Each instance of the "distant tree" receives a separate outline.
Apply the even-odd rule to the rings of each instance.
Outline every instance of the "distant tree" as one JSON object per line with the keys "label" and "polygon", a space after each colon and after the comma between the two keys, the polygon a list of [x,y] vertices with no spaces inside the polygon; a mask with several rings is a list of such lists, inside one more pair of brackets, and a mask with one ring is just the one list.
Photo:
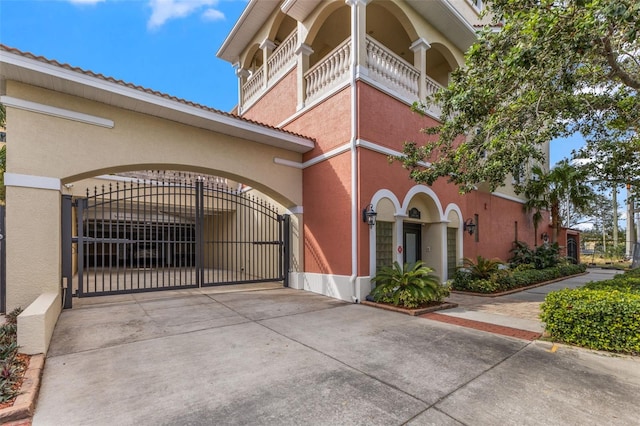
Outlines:
{"label": "distant tree", "polygon": [[551,171],[546,172],[539,166],[533,166],[532,171],[532,178],[522,186],[521,190],[527,199],[524,205],[525,212],[533,212],[534,229],[537,236],[537,227],[540,223],[542,210],[550,210],[551,214],[553,233],[552,241],[557,243],[560,228],[569,224],[569,218],[561,214],[563,204],[568,209],[583,213],[587,211],[589,206],[595,200],[595,194],[587,181],[586,171],[575,167],[566,160],[562,160]]}
{"label": "distant tree", "polygon": [[[466,53],[466,66],[453,72],[448,86],[424,102],[440,104],[442,124],[426,129],[425,133],[438,135],[437,139],[420,146],[411,142],[406,143],[401,159],[414,181],[431,184],[443,176],[458,185],[462,192],[471,191],[478,183],[487,183],[491,189],[502,186],[508,176],[530,161],[542,163],[544,159],[544,145],[555,138],[581,132],[596,149],[606,142],[632,141],[637,145],[640,122],[640,2],[633,0],[493,0],[486,3],[494,25],[481,31],[476,42]],[[421,111],[421,105],[415,104],[414,109]]]}

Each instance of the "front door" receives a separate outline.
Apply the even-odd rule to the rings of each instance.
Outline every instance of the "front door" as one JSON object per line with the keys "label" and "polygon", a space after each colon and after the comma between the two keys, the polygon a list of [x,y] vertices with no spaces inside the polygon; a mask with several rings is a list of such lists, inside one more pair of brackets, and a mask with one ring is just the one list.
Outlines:
{"label": "front door", "polygon": [[412,264],[422,259],[421,256],[421,244],[422,228],[421,224],[411,223],[404,223],[403,228],[404,263]]}

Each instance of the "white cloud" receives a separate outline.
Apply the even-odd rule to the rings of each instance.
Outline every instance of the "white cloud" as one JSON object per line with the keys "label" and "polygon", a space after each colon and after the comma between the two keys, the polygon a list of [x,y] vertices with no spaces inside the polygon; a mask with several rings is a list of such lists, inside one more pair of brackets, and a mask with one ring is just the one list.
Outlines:
{"label": "white cloud", "polygon": [[216,21],[223,20],[225,19],[225,15],[220,11],[219,10],[210,8],[205,11],[202,15],[203,19],[207,21]]}
{"label": "white cloud", "polygon": [[224,19],[224,14],[218,10],[213,8],[217,5],[218,0],[150,0],[149,5],[152,10],[152,14],[147,24],[149,29],[156,29],[160,27],[170,19],[183,18],[188,16],[196,12],[205,7],[209,7],[203,14],[203,18],[211,21]]}

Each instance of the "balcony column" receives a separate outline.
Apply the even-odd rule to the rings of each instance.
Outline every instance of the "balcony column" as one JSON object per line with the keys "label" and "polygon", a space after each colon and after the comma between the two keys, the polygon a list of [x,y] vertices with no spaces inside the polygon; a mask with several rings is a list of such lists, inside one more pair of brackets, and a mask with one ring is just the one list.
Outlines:
{"label": "balcony column", "polygon": [[265,89],[268,87],[268,77],[269,73],[268,64],[268,60],[271,54],[276,46],[274,42],[268,39],[264,39],[258,47],[263,51],[263,70],[264,76],[263,85]]}
{"label": "balcony column", "polygon": [[355,28],[352,24],[351,33],[351,39],[354,46],[351,54],[354,55],[353,51],[358,53],[355,59],[355,64],[358,76],[368,74],[367,65],[366,34],[366,7],[372,0],[345,0],[345,3],[352,8],[352,13],[355,12],[357,21]]}
{"label": "balcony column", "polygon": [[426,82],[427,72],[426,51],[431,47],[429,43],[423,38],[419,38],[411,44],[410,48],[414,53],[414,66],[419,70],[420,74],[418,84],[419,100],[424,100],[427,95],[427,87]]}
{"label": "balcony column", "polygon": [[297,55],[297,110],[301,110],[305,105],[307,87],[306,86],[305,74],[309,69],[310,55],[314,53],[313,49],[308,45],[304,43],[301,43],[294,53]]}
{"label": "balcony column", "polygon": [[236,63],[232,66],[235,68],[235,73],[238,78],[238,102],[237,113],[240,115],[242,112],[244,101],[243,87],[246,82],[248,77],[250,74],[248,70],[241,68],[240,63]]}

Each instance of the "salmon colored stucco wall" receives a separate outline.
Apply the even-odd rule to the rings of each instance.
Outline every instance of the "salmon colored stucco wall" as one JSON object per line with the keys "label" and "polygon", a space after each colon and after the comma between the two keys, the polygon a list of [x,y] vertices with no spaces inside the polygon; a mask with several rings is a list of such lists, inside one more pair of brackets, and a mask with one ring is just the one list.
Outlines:
{"label": "salmon colored stucco wall", "polygon": [[297,91],[296,69],[294,68],[274,86],[269,88],[265,95],[263,96],[245,112],[241,115],[248,119],[274,126],[278,125],[296,112],[297,95]]}
{"label": "salmon colored stucco wall", "polygon": [[428,136],[421,132],[421,129],[436,125],[436,121],[430,117],[411,112],[410,106],[383,93],[365,83],[358,82],[359,104],[359,138],[368,141],[396,150],[401,151],[405,141],[414,141],[422,144],[426,141]]}
{"label": "salmon colored stucco wall", "polygon": [[351,185],[351,154],[347,152],[305,169],[303,173],[304,227],[304,249],[305,271],[329,274],[351,275]]}
{"label": "salmon colored stucco wall", "polygon": [[350,116],[351,112],[350,101],[350,92],[348,88],[337,93],[316,106],[310,109],[283,128],[286,130],[314,138],[316,142],[315,148],[309,152],[303,155],[303,161],[309,160],[346,143],[349,142],[351,136],[350,123]]}

